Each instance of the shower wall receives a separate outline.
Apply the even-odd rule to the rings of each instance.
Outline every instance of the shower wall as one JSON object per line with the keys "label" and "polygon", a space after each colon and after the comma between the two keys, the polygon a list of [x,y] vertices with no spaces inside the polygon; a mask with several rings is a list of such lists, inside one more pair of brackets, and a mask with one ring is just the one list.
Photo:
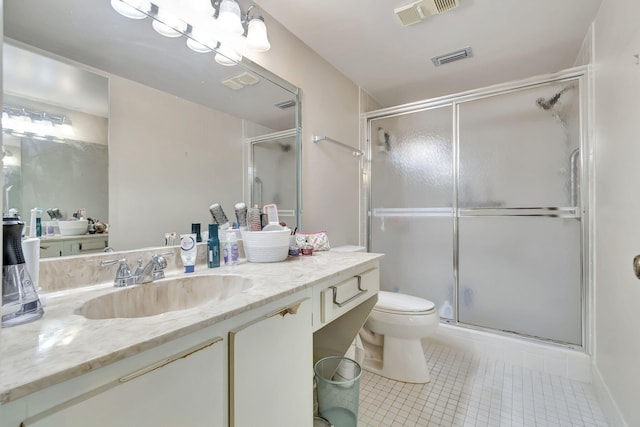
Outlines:
{"label": "shower wall", "polygon": [[437,304],[442,318],[456,324],[503,331],[578,346],[583,344],[583,302],[582,289],[583,267],[580,174],[580,115],[578,78],[555,81],[456,98],[433,107],[380,115],[369,120],[371,151],[369,170],[369,249],[385,253],[381,270],[382,288],[427,298]]}

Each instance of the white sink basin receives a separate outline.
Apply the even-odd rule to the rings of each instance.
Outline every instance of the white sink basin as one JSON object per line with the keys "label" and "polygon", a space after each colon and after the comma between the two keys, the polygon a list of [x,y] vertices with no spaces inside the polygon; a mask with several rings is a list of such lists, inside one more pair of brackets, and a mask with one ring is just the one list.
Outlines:
{"label": "white sink basin", "polygon": [[228,299],[238,294],[252,286],[251,280],[237,275],[224,275],[220,276],[188,276],[163,280],[146,284],[137,285],[112,292],[89,300],[74,312],[89,319],[134,318],[152,316],[172,311],[183,310],[213,301],[220,301]]}
{"label": "white sink basin", "polygon": [[88,229],[88,220],[73,220],[65,221],[59,220],[58,224],[61,235],[66,236],[83,235],[87,233]]}

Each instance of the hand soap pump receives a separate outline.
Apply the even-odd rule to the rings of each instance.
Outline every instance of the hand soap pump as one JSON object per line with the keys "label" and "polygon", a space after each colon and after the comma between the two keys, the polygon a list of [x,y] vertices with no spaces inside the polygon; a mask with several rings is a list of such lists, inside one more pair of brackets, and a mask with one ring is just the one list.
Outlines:
{"label": "hand soap pump", "polygon": [[220,244],[218,236],[218,224],[209,224],[208,227],[209,237],[207,242],[208,264],[208,268],[213,268],[220,267]]}
{"label": "hand soap pump", "polygon": [[3,255],[2,278],[2,296],[1,319],[2,327],[14,326],[36,320],[42,317],[44,312],[34,285],[26,267],[25,259],[22,249],[22,230],[25,224],[17,217],[4,216],[3,221]]}

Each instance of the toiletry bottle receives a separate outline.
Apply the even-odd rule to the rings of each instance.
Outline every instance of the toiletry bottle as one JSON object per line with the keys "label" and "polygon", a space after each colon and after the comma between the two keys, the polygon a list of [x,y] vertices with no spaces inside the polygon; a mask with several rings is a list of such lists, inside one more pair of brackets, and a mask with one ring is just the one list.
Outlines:
{"label": "toiletry bottle", "polygon": [[225,256],[225,265],[234,265],[238,264],[239,253],[237,237],[235,230],[229,230],[226,235]]}
{"label": "toiletry bottle", "polygon": [[37,237],[36,224],[38,213],[42,209],[38,208],[34,208],[30,210],[31,214],[29,228],[29,237]]}
{"label": "toiletry bottle", "polygon": [[36,219],[36,237],[41,237],[42,235],[42,228],[41,219],[42,218],[38,217]]}
{"label": "toiletry bottle", "polygon": [[197,254],[196,239],[195,234],[184,234],[180,236],[181,256],[185,271],[185,273],[193,273],[195,269],[195,263]]}
{"label": "toiletry bottle", "polygon": [[218,224],[208,224],[209,238],[207,243],[208,253],[208,267],[213,268],[220,267],[220,245],[218,235]]}
{"label": "toiletry bottle", "polygon": [[201,241],[202,243],[201,230],[201,224],[199,223],[192,223],[191,228],[191,232],[196,235],[196,242],[200,243]]}

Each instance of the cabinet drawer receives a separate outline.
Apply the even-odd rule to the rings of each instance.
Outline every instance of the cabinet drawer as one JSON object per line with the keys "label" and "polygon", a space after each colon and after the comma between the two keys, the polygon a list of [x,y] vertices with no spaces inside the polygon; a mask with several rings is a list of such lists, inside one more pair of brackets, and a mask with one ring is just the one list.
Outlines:
{"label": "cabinet drawer", "polygon": [[73,241],[69,242],[69,249],[68,247],[69,254],[79,254],[86,253],[103,251],[107,245],[107,241],[102,239],[87,239],[79,241]]}
{"label": "cabinet drawer", "polygon": [[330,322],[374,295],[379,291],[379,272],[377,268],[373,268],[351,278],[332,286],[330,286],[321,291],[321,320],[322,324]]}

